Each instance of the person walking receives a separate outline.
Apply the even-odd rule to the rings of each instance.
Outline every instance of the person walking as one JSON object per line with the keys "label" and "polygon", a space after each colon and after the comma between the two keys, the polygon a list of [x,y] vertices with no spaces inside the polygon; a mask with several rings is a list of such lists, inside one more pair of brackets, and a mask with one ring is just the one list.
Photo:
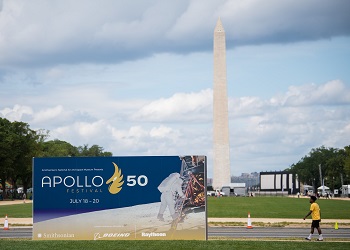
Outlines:
{"label": "person walking", "polygon": [[323,241],[323,239],[322,232],[320,227],[321,217],[321,213],[319,205],[316,202],[317,198],[315,196],[311,196],[309,202],[311,203],[310,208],[310,210],[307,215],[303,218],[305,220],[311,213],[312,219],[311,230],[309,236],[305,238],[305,239],[310,241],[316,227],[319,235],[318,241]]}

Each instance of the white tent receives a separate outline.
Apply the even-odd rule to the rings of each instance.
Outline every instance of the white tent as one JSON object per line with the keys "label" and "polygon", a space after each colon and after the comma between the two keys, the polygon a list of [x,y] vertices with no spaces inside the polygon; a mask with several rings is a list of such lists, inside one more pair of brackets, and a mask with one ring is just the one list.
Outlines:
{"label": "white tent", "polygon": [[308,195],[312,194],[313,196],[313,186],[308,185],[304,185],[302,186],[301,187],[301,191],[304,195]]}
{"label": "white tent", "polygon": [[327,192],[329,195],[330,191],[330,188],[326,186],[321,186],[317,188],[317,190],[320,194],[321,192],[321,195],[325,195]]}

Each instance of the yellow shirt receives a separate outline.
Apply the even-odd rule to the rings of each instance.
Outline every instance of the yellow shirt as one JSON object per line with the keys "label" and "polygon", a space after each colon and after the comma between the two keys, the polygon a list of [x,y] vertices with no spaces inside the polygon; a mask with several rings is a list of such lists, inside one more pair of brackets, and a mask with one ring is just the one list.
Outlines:
{"label": "yellow shirt", "polygon": [[312,211],[311,216],[312,214],[312,220],[320,220],[321,218],[320,213],[320,209],[318,204],[314,202],[314,203],[311,204],[310,209]]}

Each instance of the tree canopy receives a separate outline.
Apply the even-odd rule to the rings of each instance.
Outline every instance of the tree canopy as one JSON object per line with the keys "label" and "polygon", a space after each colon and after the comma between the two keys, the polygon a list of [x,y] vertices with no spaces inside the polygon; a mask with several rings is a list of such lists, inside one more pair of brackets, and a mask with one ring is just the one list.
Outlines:
{"label": "tree canopy", "polygon": [[36,131],[31,129],[27,123],[14,121],[13,123],[8,120],[0,117],[0,182],[4,196],[6,197],[6,181],[10,181],[10,182],[16,190],[18,184],[23,185],[24,193],[32,183],[32,157],[52,157],[75,156],[112,156],[112,152],[105,152],[103,148],[97,145],[90,146],[86,145],[76,147],[67,142],[59,140],[44,141],[49,137],[49,131],[40,130]]}
{"label": "tree canopy", "polygon": [[305,156],[295,164],[292,165],[289,170],[294,173],[297,174],[300,181],[306,184],[312,185],[315,189],[316,188],[323,185],[328,186],[333,190],[341,188],[342,184],[347,184],[349,180],[350,174],[350,146],[347,146],[343,149],[331,148],[333,147],[327,148],[325,146],[321,146],[321,147],[311,150],[309,154]]}

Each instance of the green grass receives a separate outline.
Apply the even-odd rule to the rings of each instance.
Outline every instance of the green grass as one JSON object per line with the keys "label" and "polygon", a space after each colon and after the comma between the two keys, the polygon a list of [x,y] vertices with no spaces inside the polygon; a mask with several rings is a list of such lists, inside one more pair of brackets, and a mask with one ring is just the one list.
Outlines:
{"label": "green grass", "polygon": [[[2,219],[7,213],[8,217],[17,218],[28,218],[32,217],[32,203],[22,203],[24,204],[8,205],[0,205],[0,216]],[[1,204],[1,200],[0,202]]]}
{"label": "green grass", "polygon": [[[221,197],[223,198],[208,197],[207,203],[208,209],[208,217],[213,218],[246,218],[249,211],[251,216],[257,218],[303,218],[308,213],[310,206],[309,199],[302,198],[276,197]],[[350,219],[350,200],[320,199],[317,202],[321,209],[322,219]]]}
{"label": "green grass", "polygon": [[[208,197],[208,217],[213,218],[246,218],[249,211],[252,217],[259,218],[303,218],[309,210],[310,206],[308,199],[300,198],[301,199],[284,197],[221,197],[223,198]],[[350,219],[350,200],[319,199],[317,201],[321,209],[322,219]],[[25,218],[32,217],[32,204],[24,204],[0,206],[0,218],[4,217],[6,214],[10,217],[15,218]]]}
{"label": "green grass", "polygon": [[102,249],[106,250],[111,249],[193,249],[238,249],[242,250],[246,249],[253,250],[260,249],[279,250],[283,249],[294,250],[301,250],[299,249],[307,250],[315,249],[319,250],[340,249],[348,249],[350,243],[346,242],[302,242],[280,241],[260,241],[248,240],[250,241],[222,240],[196,241],[42,241],[20,240],[0,240],[0,246],[2,250],[12,250],[19,249],[24,250],[51,249],[49,250],[62,249]]}

